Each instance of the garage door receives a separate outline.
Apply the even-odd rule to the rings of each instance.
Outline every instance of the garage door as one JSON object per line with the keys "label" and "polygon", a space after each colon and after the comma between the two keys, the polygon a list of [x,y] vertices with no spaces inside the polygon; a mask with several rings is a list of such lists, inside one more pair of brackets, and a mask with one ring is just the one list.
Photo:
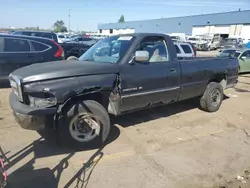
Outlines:
{"label": "garage door", "polygon": [[201,35],[206,34],[206,30],[205,26],[201,27],[193,27],[192,30],[192,34],[193,36],[197,35]]}
{"label": "garage door", "polygon": [[229,34],[230,30],[230,26],[215,26],[214,31],[214,33],[219,34]]}

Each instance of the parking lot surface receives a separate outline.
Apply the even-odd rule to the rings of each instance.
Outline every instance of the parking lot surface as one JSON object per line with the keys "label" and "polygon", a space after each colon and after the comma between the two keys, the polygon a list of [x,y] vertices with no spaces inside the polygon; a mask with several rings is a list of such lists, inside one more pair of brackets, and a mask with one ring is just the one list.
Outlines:
{"label": "parking lot surface", "polygon": [[215,113],[207,113],[198,109],[197,101],[193,100],[125,115],[112,119],[114,125],[106,147],[94,149],[65,149],[58,147],[56,140],[52,131],[44,134],[45,140],[36,132],[21,129],[12,117],[8,101],[8,96],[11,89],[0,89],[0,142],[11,162],[7,167],[9,174],[9,187],[87,187],[94,188],[98,187],[121,188],[134,187],[143,188],[162,187],[209,188],[220,187],[233,188],[237,187],[245,188],[250,187],[250,159],[250,82],[250,74],[242,75],[236,88],[225,91],[225,99],[219,111]]}

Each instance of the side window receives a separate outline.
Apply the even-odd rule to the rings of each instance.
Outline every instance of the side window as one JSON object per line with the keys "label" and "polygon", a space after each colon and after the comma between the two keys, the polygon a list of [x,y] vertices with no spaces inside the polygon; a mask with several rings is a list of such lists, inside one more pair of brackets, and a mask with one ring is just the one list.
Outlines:
{"label": "side window", "polygon": [[43,37],[46,38],[53,39],[53,38],[52,34],[48,33],[43,33]]}
{"label": "side window", "polygon": [[31,36],[31,32],[22,32],[22,35]]}
{"label": "side window", "polygon": [[247,51],[243,53],[241,57],[247,57],[245,58],[250,59],[250,51]]}
{"label": "side window", "polygon": [[163,37],[146,37],[141,43],[137,50],[148,51],[149,53],[149,62],[165,62],[169,60],[169,57],[167,47],[165,41]]}
{"label": "side window", "polygon": [[43,37],[43,34],[38,32],[36,33],[32,33],[31,36],[42,37]]}
{"label": "side window", "polygon": [[180,45],[185,53],[192,53],[192,51],[189,45]]}
{"label": "side window", "polygon": [[5,38],[5,43],[4,52],[29,52],[30,50],[30,46],[27,40],[19,39]]}
{"label": "side window", "polygon": [[88,38],[84,38],[81,40],[86,41],[91,41],[93,39]]}
{"label": "side window", "polygon": [[48,46],[41,43],[31,41],[31,44],[33,48],[32,51],[43,51],[49,48]]}
{"label": "side window", "polygon": [[182,53],[181,52],[178,46],[176,44],[175,46],[177,55],[178,54]]}

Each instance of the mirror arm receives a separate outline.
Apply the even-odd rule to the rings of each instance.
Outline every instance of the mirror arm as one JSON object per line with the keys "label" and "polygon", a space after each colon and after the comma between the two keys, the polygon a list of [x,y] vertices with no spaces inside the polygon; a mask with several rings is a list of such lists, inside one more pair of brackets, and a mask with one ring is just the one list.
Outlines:
{"label": "mirror arm", "polygon": [[128,63],[130,64],[134,64],[135,57],[134,55]]}

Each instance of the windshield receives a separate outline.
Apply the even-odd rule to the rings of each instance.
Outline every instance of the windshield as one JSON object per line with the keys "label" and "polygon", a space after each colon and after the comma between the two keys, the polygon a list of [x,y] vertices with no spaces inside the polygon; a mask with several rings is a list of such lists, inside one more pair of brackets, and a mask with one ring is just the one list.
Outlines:
{"label": "windshield", "polygon": [[100,62],[113,63],[117,63],[125,54],[131,45],[134,39],[134,37],[130,36],[116,36],[112,37],[106,38],[98,42],[93,46],[78,59],[81,61],[87,61]]}
{"label": "windshield", "polygon": [[231,57],[238,58],[241,53],[240,51],[234,50],[225,50],[221,51],[221,53],[217,56],[222,57]]}

